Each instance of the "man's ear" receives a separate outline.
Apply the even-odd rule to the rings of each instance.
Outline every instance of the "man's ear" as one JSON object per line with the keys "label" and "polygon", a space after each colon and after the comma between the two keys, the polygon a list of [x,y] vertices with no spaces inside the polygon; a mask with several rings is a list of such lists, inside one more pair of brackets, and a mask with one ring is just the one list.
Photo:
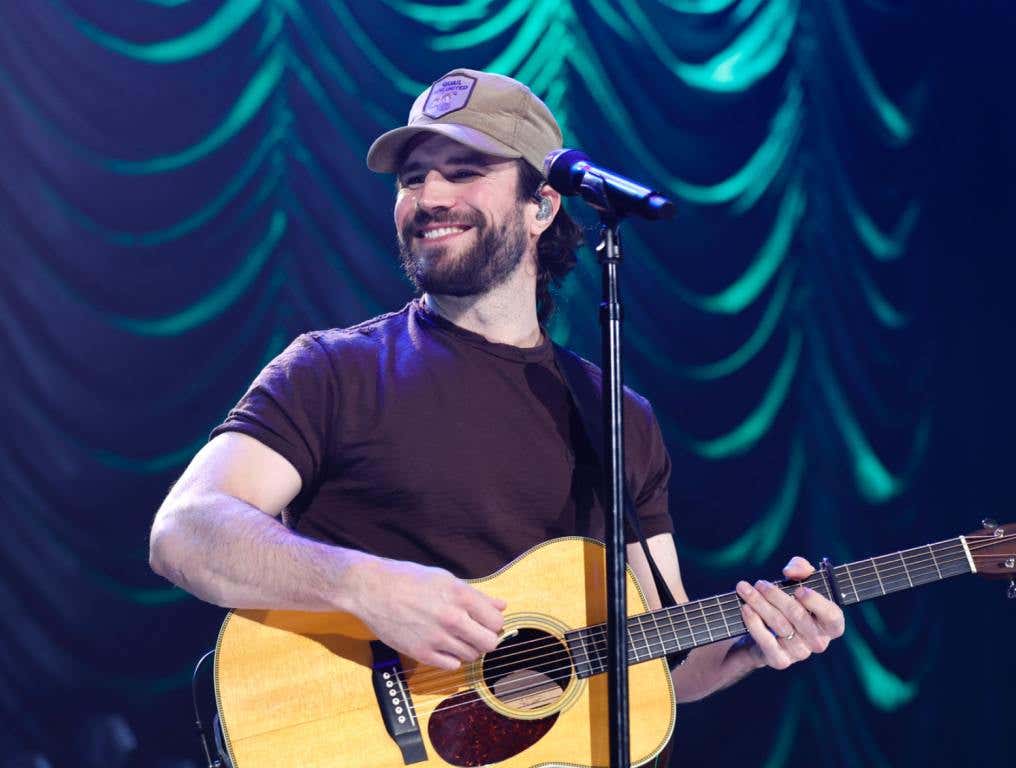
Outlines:
{"label": "man's ear", "polygon": [[552,218],[552,205],[550,199],[545,196],[540,196],[539,201],[539,208],[536,215],[537,220],[542,221],[548,220]]}
{"label": "man's ear", "polygon": [[559,193],[547,184],[543,184],[534,196],[533,202],[536,207],[533,224],[531,230],[532,234],[539,236],[551,225],[561,205],[561,197]]}

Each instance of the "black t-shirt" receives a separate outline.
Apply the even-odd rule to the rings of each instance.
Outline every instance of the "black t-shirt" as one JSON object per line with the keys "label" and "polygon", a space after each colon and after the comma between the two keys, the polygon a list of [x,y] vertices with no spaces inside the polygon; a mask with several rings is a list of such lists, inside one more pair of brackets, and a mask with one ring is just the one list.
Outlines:
{"label": "black t-shirt", "polygon": [[[299,472],[303,488],[284,514],[284,521],[302,535],[383,556],[443,567],[464,579],[489,575],[537,543],[559,536],[582,535],[603,540],[605,530],[595,458],[556,365],[550,341],[525,349],[488,341],[445,320],[414,300],[401,310],[352,327],[303,334],[263,370],[223,424],[212,432],[238,431],[254,437],[286,458]],[[670,461],[648,401],[626,389],[625,398],[627,479],[646,537],[673,530],[666,503]],[[587,363],[588,373],[599,387],[599,369]]]}

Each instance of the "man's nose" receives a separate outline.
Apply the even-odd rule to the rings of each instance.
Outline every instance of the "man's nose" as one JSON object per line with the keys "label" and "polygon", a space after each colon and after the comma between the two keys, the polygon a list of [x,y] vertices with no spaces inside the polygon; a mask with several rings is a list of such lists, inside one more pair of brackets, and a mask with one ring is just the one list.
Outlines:
{"label": "man's nose", "polygon": [[431,170],[426,173],[417,191],[417,208],[427,211],[444,208],[451,208],[456,200],[455,185],[436,170]]}

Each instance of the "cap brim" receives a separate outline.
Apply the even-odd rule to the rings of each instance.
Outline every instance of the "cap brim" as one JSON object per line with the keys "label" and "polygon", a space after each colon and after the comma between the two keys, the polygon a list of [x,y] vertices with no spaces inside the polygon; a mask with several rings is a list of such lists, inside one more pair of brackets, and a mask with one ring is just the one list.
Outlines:
{"label": "cap brim", "polygon": [[406,144],[416,136],[425,133],[441,135],[486,154],[506,158],[516,158],[523,157],[521,153],[475,129],[466,126],[449,123],[432,123],[418,126],[405,126],[386,132],[375,140],[368,151],[366,161],[369,169],[376,172],[396,173]]}

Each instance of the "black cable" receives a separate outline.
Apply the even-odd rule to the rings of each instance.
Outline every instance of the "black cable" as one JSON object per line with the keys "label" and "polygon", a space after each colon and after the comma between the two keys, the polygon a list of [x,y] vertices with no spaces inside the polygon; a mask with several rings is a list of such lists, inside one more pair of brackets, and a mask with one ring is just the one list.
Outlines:
{"label": "black cable", "polygon": [[192,697],[194,709],[195,725],[207,762],[208,768],[222,768],[222,761],[213,757],[201,719],[198,703],[197,688],[197,683],[199,671],[206,660],[210,657],[214,656],[215,648],[204,653],[196,664],[192,677]]}

